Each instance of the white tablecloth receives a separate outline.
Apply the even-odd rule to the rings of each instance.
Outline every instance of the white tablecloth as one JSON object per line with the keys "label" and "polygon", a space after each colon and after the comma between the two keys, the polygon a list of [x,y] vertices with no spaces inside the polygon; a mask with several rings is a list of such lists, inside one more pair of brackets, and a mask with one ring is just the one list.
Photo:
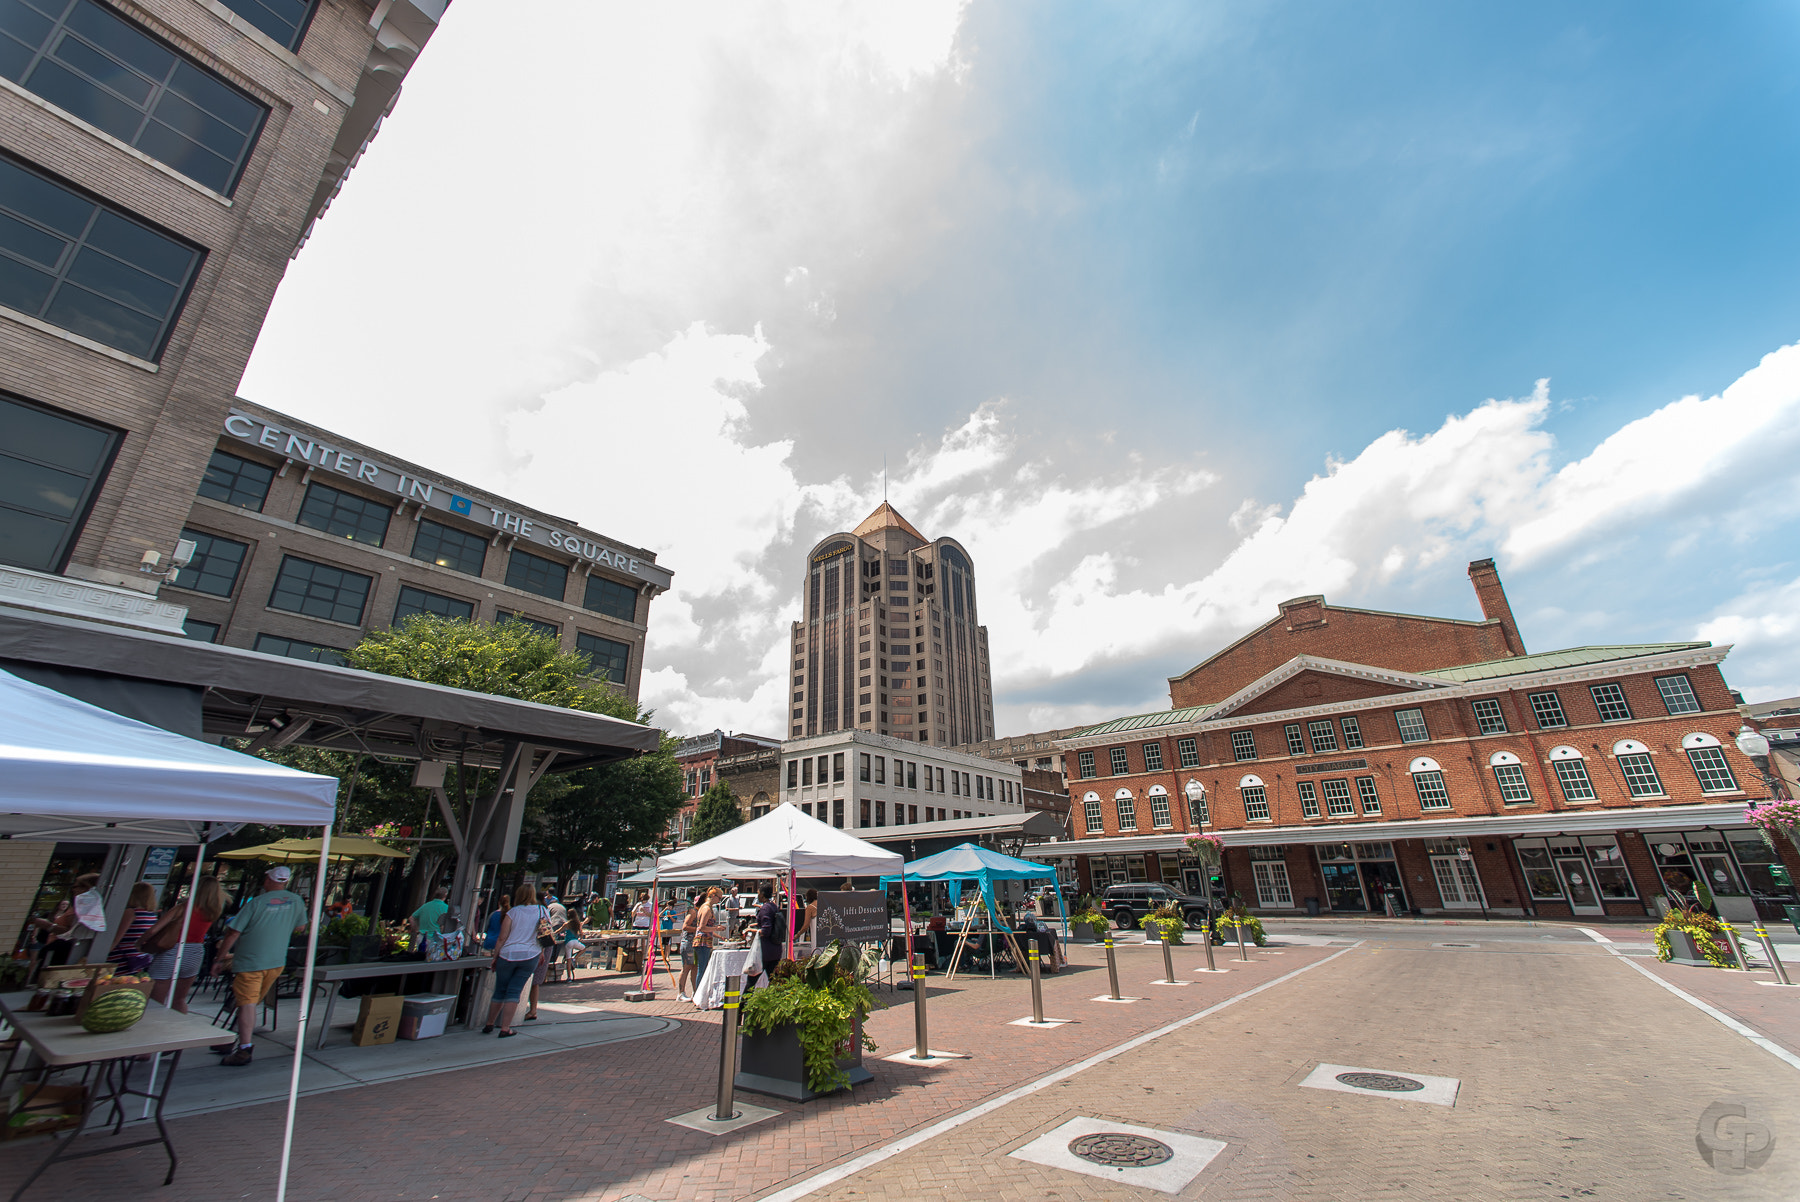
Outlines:
{"label": "white tablecloth", "polygon": [[747,948],[714,948],[707,965],[695,988],[694,1003],[697,1008],[705,1010],[716,1009],[722,1007],[726,978],[733,975],[745,976],[752,971],[758,971],[760,964],[760,945],[753,940]]}

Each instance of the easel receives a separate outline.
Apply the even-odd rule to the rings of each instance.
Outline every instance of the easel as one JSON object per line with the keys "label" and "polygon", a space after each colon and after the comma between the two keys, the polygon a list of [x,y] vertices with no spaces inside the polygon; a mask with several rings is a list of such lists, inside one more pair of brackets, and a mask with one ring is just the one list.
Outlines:
{"label": "easel", "polygon": [[[1015,966],[1024,965],[1024,959],[1013,933],[1001,920],[994,908],[986,888],[981,888],[982,907],[989,916],[994,928],[1002,932],[1014,959]],[[957,944],[946,973],[946,980],[953,980],[976,913],[971,909],[958,936]],[[989,964],[991,980],[995,978],[994,957],[990,946]]]}

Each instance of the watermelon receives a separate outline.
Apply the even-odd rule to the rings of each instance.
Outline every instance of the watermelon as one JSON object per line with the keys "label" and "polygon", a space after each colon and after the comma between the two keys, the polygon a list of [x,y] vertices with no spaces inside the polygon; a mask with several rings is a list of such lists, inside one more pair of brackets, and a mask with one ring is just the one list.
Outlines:
{"label": "watermelon", "polygon": [[145,994],[134,989],[125,988],[112,990],[95,998],[89,1004],[81,1020],[84,1030],[95,1033],[108,1033],[121,1031],[130,1027],[145,1014],[148,999]]}

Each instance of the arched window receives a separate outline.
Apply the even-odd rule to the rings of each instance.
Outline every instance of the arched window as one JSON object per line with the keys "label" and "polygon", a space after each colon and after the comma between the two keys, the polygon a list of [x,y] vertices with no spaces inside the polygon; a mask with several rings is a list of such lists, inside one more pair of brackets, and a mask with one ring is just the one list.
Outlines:
{"label": "arched window", "polygon": [[1499,751],[1490,756],[1490,763],[1503,803],[1511,805],[1528,803],[1533,800],[1521,762],[1518,756],[1511,752]]}
{"label": "arched window", "polygon": [[1579,749],[1568,745],[1560,745],[1551,749],[1548,758],[1553,761],[1564,760],[1580,760],[1584,758]]}
{"label": "arched window", "polygon": [[1169,799],[1166,789],[1162,785],[1151,786],[1147,793],[1150,804],[1153,829],[1169,829],[1173,827],[1173,822]]}
{"label": "arched window", "polygon": [[1709,793],[1733,793],[1742,791],[1727,762],[1723,748],[1717,738],[1703,732],[1693,732],[1683,737],[1681,743],[1703,791]]}
{"label": "arched window", "polygon": [[1135,831],[1137,827],[1134,797],[1128,789],[1119,789],[1115,795],[1115,805],[1118,821],[1118,828],[1121,832],[1128,831]]}
{"label": "arched window", "polygon": [[1189,818],[1190,826],[1197,828],[1210,824],[1210,813],[1205,787],[1191,777],[1184,787],[1184,792],[1188,799]]}
{"label": "arched window", "polygon": [[1104,832],[1104,824],[1101,798],[1096,792],[1090,791],[1083,796],[1083,809],[1087,834],[1099,834]]}
{"label": "arched window", "polygon": [[1566,802],[1573,804],[1586,804],[1598,800],[1580,750],[1570,745],[1560,745],[1551,749],[1548,757]]}
{"label": "arched window", "polygon": [[1242,778],[1240,785],[1246,819],[1252,821],[1270,821],[1270,812],[1267,799],[1266,788],[1259,776],[1252,774]]}
{"label": "arched window", "polygon": [[1612,750],[1627,786],[1628,793],[1634,798],[1660,797],[1666,793],[1653,762],[1652,754],[1646,745],[1636,740],[1624,739],[1615,743]]}
{"label": "arched window", "polygon": [[1438,763],[1430,757],[1421,756],[1414,759],[1408,767],[1422,811],[1438,811],[1451,809],[1451,805],[1442,771]]}
{"label": "arched window", "polygon": [[1521,763],[1519,757],[1511,752],[1501,751],[1494,753],[1490,758],[1490,766],[1511,765],[1517,765]]}

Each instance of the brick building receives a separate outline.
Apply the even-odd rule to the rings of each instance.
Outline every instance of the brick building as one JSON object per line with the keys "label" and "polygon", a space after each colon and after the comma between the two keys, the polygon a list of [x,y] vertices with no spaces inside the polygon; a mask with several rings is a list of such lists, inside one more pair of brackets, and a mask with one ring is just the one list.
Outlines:
{"label": "brick building", "polygon": [[[745,783],[746,769],[755,772],[754,762],[760,754],[777,758],[781,741],[756,735],[732,734],[716,730],[707,734],[681,739],[677,745],[674,757],[683,770],[684,806],[670,825],[671,842],[676,846],[686,845],[698,801],[718,779],[731,784],[746,819],[753,815],[753,806],[739,787]],[[762,805],[765,813],[775,789],[766,786],[757,791],[763,795]],[[767,769],[772,781],[776,764],[772,762]],[[721,761],[731,761],[726,770],[720,771]],[[752,763],[740,762],[747,756]]]}
{"label": "brick building", "polygon": [[1008,760],[1022,769],[1032,769],[1051,772],[1066,778],[1067,768],[1058,741],[1079,732],[1084,727],[1067,727],[1013,736],[995,738],[965,745],[964,750],[990,758]]}
{"label": "brick building", "polygon": [[1072,839],[1036,853],[1065,856],[1080,888],[1159,878],[1198,890],[1201,873],[1182,842],[1191,831],[1217,831],[1226,842],[1225,884],[1262,912],[1399,910],[1428,913],[1527,913],[1550,917],[1643,918],[1664,889],[1706,881],[1726,917],[1780,916],[1779,903],[1796,900],[1764,843],[1742,820],[1745,803],[1768,795],[1755,768],[1733,743],[1742,715],[1719,667],[1730,649],[1699,642],[1589,647],[1529,655],[1518,636],[1491,560],[1470,566],[1486,620],[1470,622],[1342,609],[1311,597],[1283,604],[1280,617],[1170,683],[1187,705],[1099,724],[1060,742],[1071,761]]}

